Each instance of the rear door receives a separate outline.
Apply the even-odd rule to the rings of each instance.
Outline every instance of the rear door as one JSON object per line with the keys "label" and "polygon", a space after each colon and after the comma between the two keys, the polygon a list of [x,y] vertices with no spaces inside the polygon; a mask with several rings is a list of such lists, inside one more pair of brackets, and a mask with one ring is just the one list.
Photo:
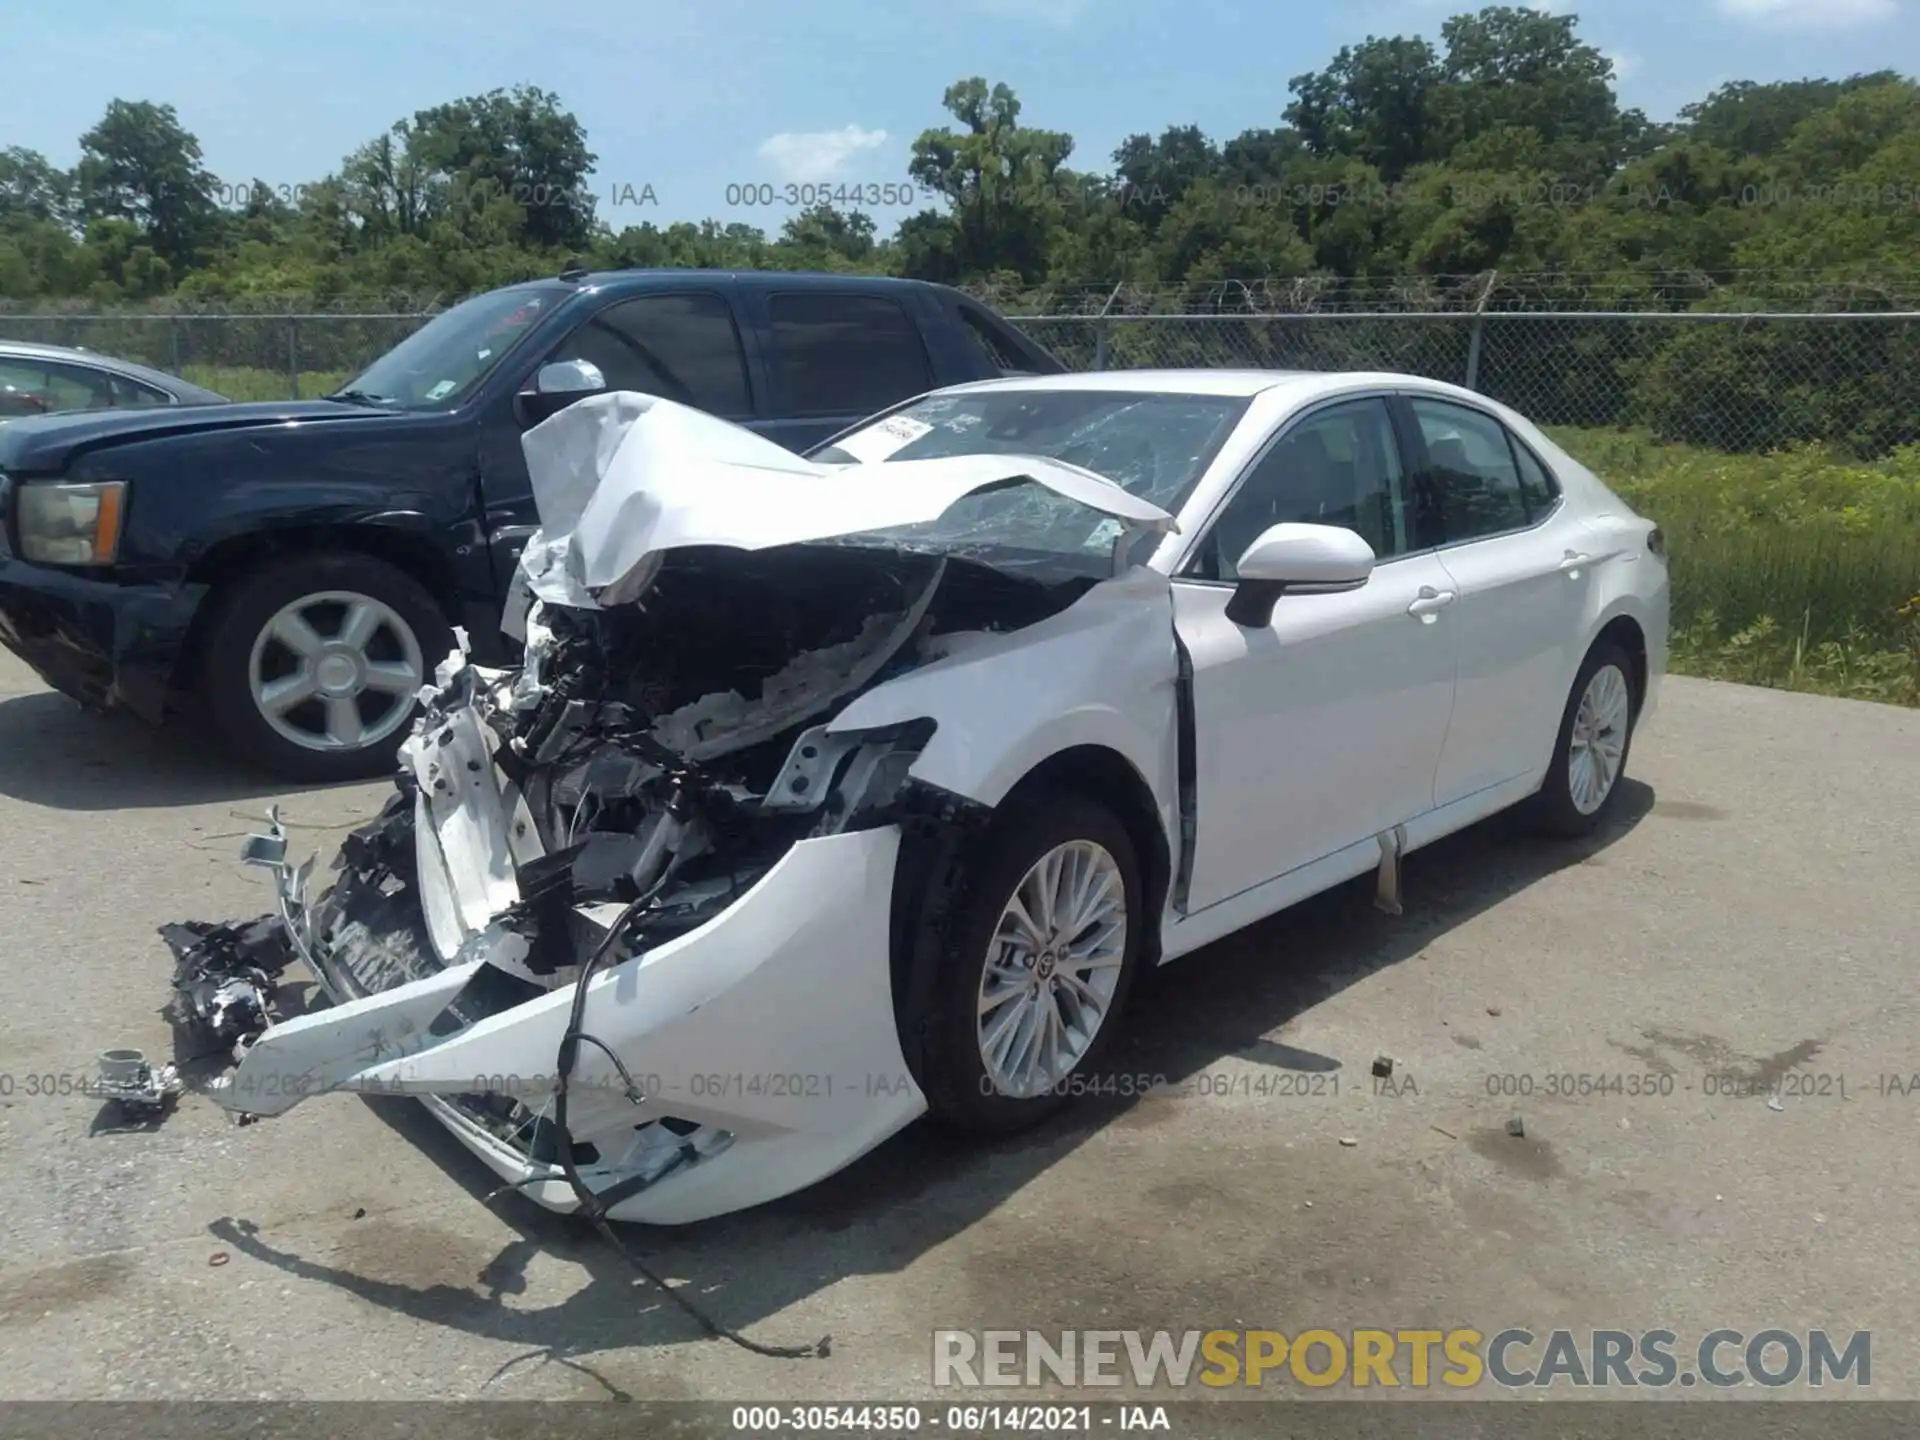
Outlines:
{"label": "rear door", "polygon": [[791,290],[768,289],[749,296],[768,378],[768,402],[759,432],[801,454],[867,416],[936,387],[934,367],[917,317],[905,303],[892,297],[859,291],[810,286]]}
{"label": "rear door", "polygon": [[1468,404],[1409,395],[1402,402],[1417,450],[1429,532],[1460,596],[1453,617],[1459,666],[1454,711],[1435,782],[1435,802],[1441,806],[1544,768],[1581,654],[1593,597],[1594,537],[1562,501],[1548,468],[1495,416]]}
{"label": "rear door", "polygon": [[[646,290],[617,299],[593,312],[540,358],[539,364],[576,359],[589,361],[601,370],[611,390],[631,390],[675,401],[760,429],[764,386],[749,361],[743,325],[728,292],[712,286],[689,286]],[[499,406],[483,423],[481,461],[485,519],[496,587],[504,593],[525,543],[539,522],[520,439],[522,432],[510,406]]]}

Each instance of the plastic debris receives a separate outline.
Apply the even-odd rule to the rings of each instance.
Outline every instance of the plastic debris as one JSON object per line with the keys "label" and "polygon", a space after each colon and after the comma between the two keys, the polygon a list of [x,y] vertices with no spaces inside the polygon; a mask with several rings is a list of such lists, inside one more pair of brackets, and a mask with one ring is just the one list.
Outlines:
{"label": "plastic debris", "polygon": [[1379,1078],[1386,1078],[1392,1075],[1394,1067],[1394,1061],[1389,1057],[1383,1054],[1376,1056],[1372,1063],[1372,1076]]}
{"label": "plastic debris", "polygon": [[1357,1146],[1359,1142],[1356,1137],[1344,1136],[1339,1139],[1339,1144],[1343,1147],[1351,1148]]}

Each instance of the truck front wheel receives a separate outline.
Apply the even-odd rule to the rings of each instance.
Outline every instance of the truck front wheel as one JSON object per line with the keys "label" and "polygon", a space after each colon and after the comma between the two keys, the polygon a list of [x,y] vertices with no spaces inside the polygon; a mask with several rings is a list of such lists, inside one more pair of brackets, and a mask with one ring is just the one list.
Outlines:
{"label": "truck front wheel", "polygon": [[241,579],[221,597],[205,654],[206,699],[216,726],[241,755],[280,778],[322,784],[389,773],[417,708],[417,693],[453,645],[451,629],[434,597],[412,577],[384,561],[348,552],[309,555],[269,565]]}

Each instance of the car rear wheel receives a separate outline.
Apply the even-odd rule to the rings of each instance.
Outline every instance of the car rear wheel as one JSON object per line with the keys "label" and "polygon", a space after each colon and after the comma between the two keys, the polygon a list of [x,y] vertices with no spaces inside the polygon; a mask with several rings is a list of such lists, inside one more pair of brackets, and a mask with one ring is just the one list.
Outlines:
{"label": "car rear wheel", "polygon": [[254,573],[226,595],[210,637],[204,668],[214,722],[240,753],[261,767],[291,780],[320,783],[376,776],[390,771],[416,709],[416,695],[452,645],[451,631],[434,598],[410,576],[383,561],[350,553],[312,555]]}
{"label": "car rear wheel", "polygon": [[1024,801],[998,819],[975,856],[942,947],[920,1071],[933,1113],[968,1129],[1004,1133],[1036,1123],[1082,1086],[1091,1086],[1094,1068],[1113,1038],[1139,962],[1146,918],[1137,856],[1125,826],[1104,806],[1075,794],[1059,793]]}
{"label": "car rear wheel", "polygon": [[1534,800],[1534,819],[1548,833],[1571,837],[1587,834],[1597,827],[1613,807],[1625,769],[1638,710],[1631,660],[1624,649],[1609,640],[1597,643],[1581,666],[1569,697],[1545,780]]}

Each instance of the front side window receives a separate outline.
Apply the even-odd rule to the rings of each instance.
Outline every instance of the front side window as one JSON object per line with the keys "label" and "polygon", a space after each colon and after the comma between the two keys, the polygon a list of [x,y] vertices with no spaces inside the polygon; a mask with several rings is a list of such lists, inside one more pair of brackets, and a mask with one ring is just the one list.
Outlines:
{"label": "front side window", "polygon": [[551,360],[586,360],[600,368],[609,388],[655,395],[730,419],[753,414],[745,357],[730,306],[723,296],[710,291],[639,296],[613,305],[595,314],[561,344]]}
{"label": "front side window", "polygon": [[574,292],[571,286],[558,283],[518,286],[473,297],[439,315],[383,355],[336,394],[383,405],[426,410],[450,408],[470,396],[512,348]]}
{"label": "front side window", "polygon": [[1186,571],[1197,578],[1226,581],[1237,580],[1237,561],[1262,533],[1277,523],[1327,524],[1356,531],[1383,560],[1409,550],[1405,478],[1386,402],[1370,399],[1331,406],[1297,421],[1256,462],[1198,548]]}
{"label": "front side window", "polygon": [[1530,523],[1518,465],[1503,425],[1479,411],[1442,401],[1415,398],[1409,402],[1429,455],[1427,482],[1439,543],[1456,543],[1523,528]]}
{"label": "front side window", "polygon": [[809,292],[772,295],[768,303],[775,362],[780,368],[794,416],[871,414],[933,387],[932,374],[917,325],[900,305],[879,296]]}

